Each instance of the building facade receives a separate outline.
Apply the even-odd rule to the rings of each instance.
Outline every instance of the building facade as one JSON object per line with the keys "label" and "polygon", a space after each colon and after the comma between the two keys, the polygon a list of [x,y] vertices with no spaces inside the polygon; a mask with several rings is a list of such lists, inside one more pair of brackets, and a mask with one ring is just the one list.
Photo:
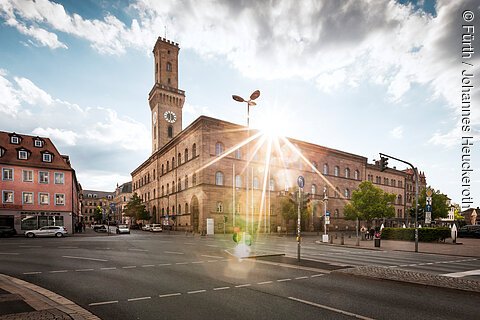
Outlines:
{"label": "building facade", "polygon": [[126,207],[132,196],[132,183],[131,181],[118,186],[118,183],[115,191],[113,200],[114,206],[114,218],[113,216],[114,221],[121,223],[131,224],[130,217],[124,216],[124,212]]}
{"label": "building facade", "polygon": [[0,163],[1,173],[0,188],[2,195],[0,206],[0,225],[13,226],[19,234],[45,226],[52,225],[65,226],[70,233],[80,213],[78,200],[80,186],[77,181],[75,172],[71,165],[69,157],[60,154],[50,139],[36,136],[5,132],[0,132]]}
{"label": "building facade", "polygon": [[392,169],[381,172],[378,163],[369,164],[366,157],[293,139],[267,137],[258,132],[236,124],[205,116],[200,117],[182,131],[182,108],[184,101],[184,91],[178,89],[178,44],[159,38],[154,48],[155,64],[155,83],[149,97],[152,119],[152,155],[132,172],[132,192],[139,195],[156,223],[173,224],[177,229],[201,232],[206,229],[206,219],[213,219],[216,231],[230,231],[237,226],[253,231],[268,231],[284,230],[292,226],[293,221],[285,221],[281,211],[281,200],[296,190],[297,177],[301,175],[305,178],[304,192],[308,193],[313,205],[312,215],[305,220],[304,229],[318,228],[319,220],[324,214],[325,209],[331,213],[330,230],[354,230],[354,222],[343,219],[343,208],[362,181],[369,180],[385,191],[396,194],[395,208],[396,216],[390,223],[394,226],[408,221],[408,208],[406,187],[411,178],[408,172]]}
{"label": "building facade", "polygon": [[94,216],[95,208],[100,207],[106,216],[110,214],[110,219],[113,220],[113,206],[114,192],[110,192],[91,190],[82,190],[79,197],[82,218],[82,222],[92,225],[96,221]]}

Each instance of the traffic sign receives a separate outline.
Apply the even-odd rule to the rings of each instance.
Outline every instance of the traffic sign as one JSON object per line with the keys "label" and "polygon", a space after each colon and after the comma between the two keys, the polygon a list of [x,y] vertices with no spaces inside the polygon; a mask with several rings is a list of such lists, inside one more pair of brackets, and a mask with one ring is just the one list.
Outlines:
{"label": "traffic sign", "polygon": [[303,189],[305,184],[305,180],[303,176],[299,176],[297,179],[297,181],[299,188]]}
{"label": "traffic sign", "polygon": [[431,212],[426,212],[425,215],[425,224],[430,224],[431,222]]}
{"label": "traffic sign", "polygon": [[330,212],[328,211],[326,211],[326,216],[329,217],[330,216]]}

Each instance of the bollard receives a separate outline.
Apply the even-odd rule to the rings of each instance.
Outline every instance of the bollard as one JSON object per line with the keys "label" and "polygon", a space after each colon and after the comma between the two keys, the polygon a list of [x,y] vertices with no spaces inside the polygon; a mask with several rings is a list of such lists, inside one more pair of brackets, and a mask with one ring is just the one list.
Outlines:
{"label": "bollard", "polygon": [[333,244],[333,236],[330,236],[330,240],[329,238],[330,241],[330,244]]}
{"label": "bollard", "polygon": [[344,235],[342,232],[341,237],[341,245],[344,245]]}
{"label": "bollard", "polygon": [[360,239],[358,236],[356,239],[356,246],[360,246]]}

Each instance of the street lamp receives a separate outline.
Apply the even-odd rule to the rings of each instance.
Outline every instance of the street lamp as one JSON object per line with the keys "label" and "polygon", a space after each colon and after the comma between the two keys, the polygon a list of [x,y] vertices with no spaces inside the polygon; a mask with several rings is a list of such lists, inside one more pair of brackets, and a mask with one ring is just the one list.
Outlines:
{"label": "street lamp", "polygon": [[[238,95],[232,95],[232,97],[235,101],[243,103],[244,101],[247,105],[247,125],[248,139],[250,136],[250,124],[249,126],[250,118],[249,114],[250,112],[250,106],[254,106],[257,104],[253,101],[260,96],[260,90],[255,90],[250,96],[250,100],[246,100]],[[246,204],[245,227],[245,231],[248,232],[248,192],[249,174],[248,170],[249,152],[249,144],[247,144],[247,156],[246,179]],[[251,220],[252,228],[253,233],[253,191],[252,194],[252,222]]]}

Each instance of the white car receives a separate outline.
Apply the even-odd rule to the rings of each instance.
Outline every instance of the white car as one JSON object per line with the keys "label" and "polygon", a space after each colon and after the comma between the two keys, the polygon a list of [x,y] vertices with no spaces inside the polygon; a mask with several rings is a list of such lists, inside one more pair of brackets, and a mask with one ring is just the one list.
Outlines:
{"label": "white car", "polygon": [[152,224],[151,227],[150,231],[155,232],[161,232],[163,231],[162,226],[161,224]]}
{"label": "white car", "polygon": [[143,225],[142,228],[143,231],[150,231],[150,229],[151,225],[149,224],[145,224],[147,225]]}
{"label": "white car", "polygon": [[128,226],[129,225],[121,224],[119,225],[117,225],[116,230],[116,234],[121,234],[123,233],[130,234],[130,230]]}
{"label": "white car", "polygon": [[45,236],[45,237],[49,236],[62,237],[67,234],[67,230],[65,227],[61,226],[44,226],[39,229],[35,230],[29,230],[25,232],[25,236],[31,238],[36,237],[40,237]]}

